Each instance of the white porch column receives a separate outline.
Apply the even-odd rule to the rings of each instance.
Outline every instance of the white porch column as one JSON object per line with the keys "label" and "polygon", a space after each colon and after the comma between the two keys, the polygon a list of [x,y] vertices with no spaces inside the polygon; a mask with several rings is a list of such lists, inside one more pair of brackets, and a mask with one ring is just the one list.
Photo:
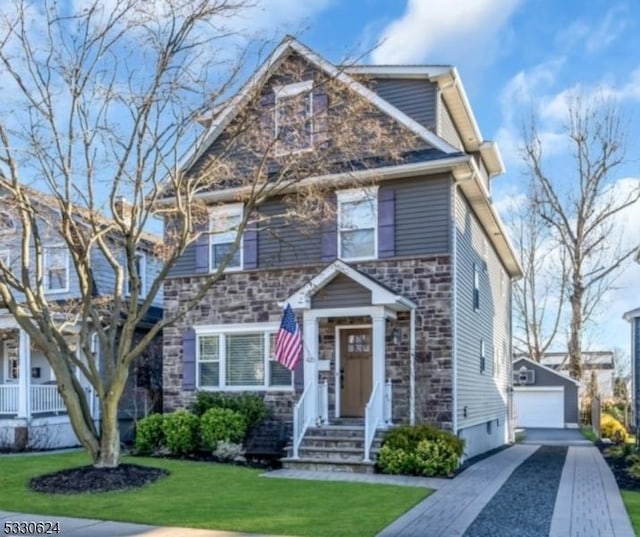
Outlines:
{"label": "white porch column", "polygon": [[318,416],[317,394],[318,376],[318,356],[319,352],[318,341],[318,323],[316,318],[312,316],[309,310],[305,310],[303,316],[303,339],[304,377],[304,384],[305,388],[311,383],[310,411],[312,416]]}
{"label": "white porch column", "polygon": [[19,369],[19,381],[18,418],[30,418],[31,414],[31,399],[30,395],[31,381],[30,341],[28,334],[23,329],[18,329],[19,335],[18,353]]}
{"label": "white porch column", "polygon": [[[373,387],[375,387],[378,382],[380,385],[380,389],[384,389],[385,379],[385,348],[386,346],[385,339],[386,317],[382,314],[372,316],[372,331],[373,363]],[[382,415],[383,408],[380,408],[380,415]]]}

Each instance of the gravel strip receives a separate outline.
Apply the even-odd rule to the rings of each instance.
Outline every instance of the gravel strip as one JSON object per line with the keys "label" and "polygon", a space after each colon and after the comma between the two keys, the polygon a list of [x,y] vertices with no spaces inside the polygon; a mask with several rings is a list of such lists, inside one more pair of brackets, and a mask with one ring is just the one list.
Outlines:
{"label": "gravel strip", "polygon": [[542,446],[516,469],[465,532],[463,537],[548,537],[560,479],[568,448],[564,446]]}

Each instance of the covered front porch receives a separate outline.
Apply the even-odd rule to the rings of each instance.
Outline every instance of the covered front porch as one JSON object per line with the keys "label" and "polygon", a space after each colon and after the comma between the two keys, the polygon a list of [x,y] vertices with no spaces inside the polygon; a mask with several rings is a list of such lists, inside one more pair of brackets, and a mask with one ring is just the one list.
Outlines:
{"label": "covered front porch", "polygon": [[[32,343],[27,333],[18,326],[12,318],[0,318],[0,448],[21,449],[27,447],[38,448],[61,447],[65,444],[76,445],[77,441],[70,428],[65,405],[57,386],[54,373],[43,352]],[[91,406],[92,416],[96,416],[98,409],[92,390],[88,382],[84,382]],[[38,430],[37,436],[32,431]]]}
{"label": "covered front porch", "polygon": [[[327,267],[307,284],[287,300],[295,310],[302,313],[302,326],[304,346],[304,389],[294,409],[293,426],[292,457],[298,459],[305,434],[310,427],[329,427],[346,423],[363,428],[362,447],[359,460],[371,462],[371,450],[377,430],[388,428],[394,420],[394,401],[404,398],[400,419],[413,422],[415,418],[415,305],[372,278],[340,261],[336,261]],[[394,369],[395,378],[391,378],[390,356],[397,357],[401,354],[402,370]],[[394,393],[394,383],[399,386],[402,393]]]}

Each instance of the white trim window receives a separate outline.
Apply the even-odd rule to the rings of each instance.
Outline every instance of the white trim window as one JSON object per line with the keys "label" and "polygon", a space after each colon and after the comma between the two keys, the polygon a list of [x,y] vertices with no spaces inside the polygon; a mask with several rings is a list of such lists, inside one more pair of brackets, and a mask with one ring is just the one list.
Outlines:
{"label": "white trim window", "polygon": [[477,263],[473,263],[473,298],[472,296],[473,303],[473,307],[474,311],[478,311],[480,308],[480,273],[479,268]]}
{"label": "white trim window", "polygon": [[[140,297],[146,295],[146,254],[143,252],[136,252],[134,255],[134,262],[136,270],[140,281],[139,284],[140,287],[139,292]],[[126,289],[127,295],[131,296],[132,290],[132,282],[130,277],[127,277],[126,285]]]}
{"label": "white trim window", "polygon": [[44,268],[45,292],[54,293],[67,292],[69,289],[69,252],[65,246],[50,246],[44,248]]}
{"label": "white trim window", "polygon": [[479,351],[480,357],[479,355],[480,361],[480,373],[483,374],[486,368],[485,342],[483,338],[482,337],[480,340],[480,347]]}
{"label": "white trim window", "polygon": [[196,350],[197,376],[196,382],[199,389],[230,391],[284,390],[291,390],[293,386],[293,376],[291,371],[274,360],[275,338],[278,326],[271,324],[259,324],[255,325],[228,325],[204,329],[198,332]]}
{"label": "white trim window", "polygon": [[342,190],[337,192],[338,217],[338,258],[345,260],[357,260],[376,259],[378,252],[378,186],[359,189]]}
{"label": "white trim window", "polygon": [[313,145],[313,102],[312,93],[313,81],[309,80],[275,88],[275,97],[276,101],[275,112],[275,136],[277,141],[276,148],[276,154],[285,155],[312,149]]}
{"label": "white trim window", "polygon": [[4,376],[5,382],[17,382],[19,379],[19,358],[16,356],[11,356],[8,343],[5,341],[3,346],[4,362],[3,374]]}
{"label": "white trim window", "polygon": [[[224,261],[227,256],[232,251],[237,234],[243,218],[243,204],[231,204],[220,207],[212,208],[210,215],[209,258],[210,271],[215,271]],[[239,246],[231,255],[225,268],[225,271],[241,270],[243,266],[243,243],[241,238]]]}

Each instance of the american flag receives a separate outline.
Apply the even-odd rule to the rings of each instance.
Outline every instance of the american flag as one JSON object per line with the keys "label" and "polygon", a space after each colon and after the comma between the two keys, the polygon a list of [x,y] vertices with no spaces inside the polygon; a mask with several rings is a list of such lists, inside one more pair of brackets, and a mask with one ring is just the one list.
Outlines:
{"label": "american flag", "polygon": [[302,354],[302,339],[299,327],[294,313],[290,305],[287,303],[283,316],[276,338],[275,347],[275,355],[276,361],[293,371],[301,358]]}

